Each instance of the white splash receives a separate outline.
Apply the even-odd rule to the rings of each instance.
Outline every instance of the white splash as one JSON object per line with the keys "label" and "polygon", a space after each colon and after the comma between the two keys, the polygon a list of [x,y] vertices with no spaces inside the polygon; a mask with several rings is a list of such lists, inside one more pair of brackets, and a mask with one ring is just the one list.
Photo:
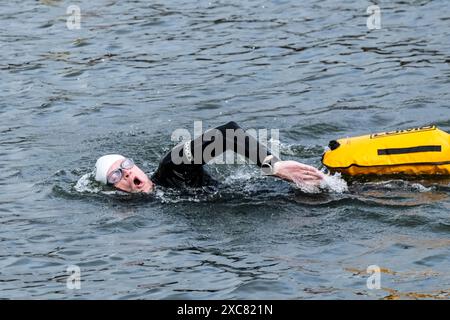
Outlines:
{"label": "white splash", "polygon": [[419,183],[413,183],[411,186],[411,187],[419,192],[428,192],[432,191],[432,187],[430,187],[428,188]]}
{"label": "white splash", "polygon": [[255,175],[255,173],[250,171],[246,168],[240,168],[225,178],[224,181],[225,184],[232,184],[236,181],[243,181],[252,179]]}
{"label": "white splash", "polygon": [[325,175],[324,181],[323,182],[323,186],[321,183],[321,187],[329,190],[330,191],[338,193],[343,193],[348,191],[348,186],[346,181],[342,178],[340,173],[337,173],[333,175]]}
{"label": "white splash", "polygon": [[93,181],[93,174],[92,172],[84,175],[78,180],[74,188],[78,192],[82,193],[86,192],[91,193],[98,193],[102,190],[101,189],[94,185],[92,181]]}
{"label": "white splash", "polygon": [[308,184],[303,181],[294,181],[296,187],[300,189],[302,192],[314,194],[315,193],[320,193],[326,191],[337,193],[343,193],[348,191],[348,186],[345,180],[341,178],[341,174],[337,173],[333,175],[328,175],[326,174],[324,178],[319,185]]}
{"label": "white splash", "polygon": [[303,192],[306,193],[313,194],[320,193],[321,191],[320,186],[308,184],[306,183],[302,180],[295,180],[293,181],[295,185],[295,186]]}

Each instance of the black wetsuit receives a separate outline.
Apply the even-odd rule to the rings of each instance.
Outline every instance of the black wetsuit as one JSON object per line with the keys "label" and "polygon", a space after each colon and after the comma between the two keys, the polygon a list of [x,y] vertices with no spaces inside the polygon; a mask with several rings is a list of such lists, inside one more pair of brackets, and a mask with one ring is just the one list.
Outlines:
{"label": "black wetsuit", "polygon": [[[271,154],[267,147],[246,132],[234,122],[230,122],[226,124],[207,131],[200,136],[186,143],[179,144],[163,157],[157,170],[150,179],[158,185],[166,187],[199,187],[207,185],[214,185],[218,183],[204,170],[204,165],[210,160],[219,155],[227,150],[232,150],[237,153],[256,163],[260,168],[261,166],[266,174],[270,174],[271,169],[274,162],[279,161],[275,156],[267,157]],[[221,138],[221,141],[216,141],[217,136]],[[219,145],[223,148],[213,148]]]}

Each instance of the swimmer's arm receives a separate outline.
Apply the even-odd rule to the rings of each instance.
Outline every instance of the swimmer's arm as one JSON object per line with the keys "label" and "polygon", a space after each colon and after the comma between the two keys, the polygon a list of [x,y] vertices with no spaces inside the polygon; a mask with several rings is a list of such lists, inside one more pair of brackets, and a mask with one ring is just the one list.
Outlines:
{"label": "swimmer's arm", "polygon": [[[166,167],[170,170],[180,167],[183,174],[189,174],[195,168],[202,166],[215,157],[227,150],[231,150],[253,161],[263,170],[264,174],[271,175],[287,181],[298,183],[302,182],[315,184],[320,183],[324,176],[322,172],[313,167],[293,161],[282,161],[270,152],[267,147],[252,136],[247,133],[235,122],[230,122],[210,130],[195,139],[175,147],[163,160],[158,171],[162,171]],[[172,156],[177,156],[181,159],[183,164],[174,164]],[[214,142],[221,142],[222,146],[219,150],[212,148]],[[211,139],[212,133],[219,133],[220,140]],[[235,137],[231,138],[227,135],[227,131],[233,133]],[[206,152],[208,147],[214,152]]]}
{"label": "swimmer's arm", "polygon": [[[262,170],[264,174],[271,175],[287,181],[297,183],[320,184],[325,175],[317,169],[311,166],[294,161],[283,161],[273,155],[265,145],[261,143],[255,138],[247,133],[235,122],[230,122],[221,126],[211,129],[218,131],[223,140],[221,141],[225,150],[232,150],[257,164]],[[191,141],[190,148],[193,151],[202,152],[202,166],[214,157],[220,155],[213,153],[210,157],[208,152],[205,152],[206,148],[211,146],[214,139],[210,139],[211,135],[204,134],[196,139]],[[227,133],[232,133],[233,136],[227,135]]]}
{"label": "swimmer's arm", "polygon": [[[270,152],[267,147],[252,136],[247,133],[235,122],[230,122],[215,129],[220,131],[223,138],[222,144],[226,145],[226,150],[231,150],[255,162],[262,170],[264,174],[274,176],[287,181],[296,183],[298,185],[302,184],[313,185],[320,185],[325,176],[321,171],[311,166],[294,161],[282,161]],[[202,143],[202,152],[204,152],[206,147],[212,142],[208,139],[204,135],[191,143],[191,148],[199,147],[199,144]],[[235,138],[230,139],[227,135],[227,130],[234,134]],[[205,159],[204,164],[210,159]]]}
{"label": "swimmer's arm", "polygon": [[[257,164],[259,167],[263,167],[264,160],[269,156],[276,161],[280,160],[272,155],[268,148],[254,137],[243,130],[237,123],[232,121],[207,131],[201,136],[191,141],[187,150],[193,162],[196,157],[201,160],[201,165],[205,164],[214,158],[220,155],[224,152],[230,150],[242,156]],[[186,153],[186,149],[182,152]],[[200,164],[200,161],[195,162]]]}
{"label": "swimmer's arm", "polygon": [[243,130],[236,122],[230,122],[209,130],[204,133],[200,136],[192,140],[180,144],[175,147],[161,160],[158,168],[151,178],[160,183],[165,183],[168,179],[181,180],[185,181],[190,180],[195,180],[195,177],[202,173],[201,168],[211,160],[226,151],[231,150],[245,157],[264,169],[263,164],[264,160],[269,156],[275,161],[280,160],[272,155],[266,146]]}

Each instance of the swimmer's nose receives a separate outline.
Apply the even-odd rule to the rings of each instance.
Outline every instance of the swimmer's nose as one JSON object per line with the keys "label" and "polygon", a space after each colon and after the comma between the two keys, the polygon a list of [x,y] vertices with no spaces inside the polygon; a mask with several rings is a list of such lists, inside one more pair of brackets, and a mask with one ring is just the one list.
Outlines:
{"label": "swimmer's nose", "polygon": [[124,176],[127,180],[130,176],[130,173],[127,169],[123,169],[124,175]]}

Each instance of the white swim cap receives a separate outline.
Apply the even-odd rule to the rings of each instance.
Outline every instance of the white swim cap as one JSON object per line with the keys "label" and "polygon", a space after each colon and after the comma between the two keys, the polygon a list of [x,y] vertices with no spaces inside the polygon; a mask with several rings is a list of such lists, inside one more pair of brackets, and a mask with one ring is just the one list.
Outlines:
{"label": "white swim cap", "polygon": [[99,158],[96,163],[95,168],[95,180],[100,182],[104,184],[107,184],[107,174],[109,170],[114,163],[119,160],[125,159],[126,158],[121,155],[113,154],[110,155],[106,155]]}

